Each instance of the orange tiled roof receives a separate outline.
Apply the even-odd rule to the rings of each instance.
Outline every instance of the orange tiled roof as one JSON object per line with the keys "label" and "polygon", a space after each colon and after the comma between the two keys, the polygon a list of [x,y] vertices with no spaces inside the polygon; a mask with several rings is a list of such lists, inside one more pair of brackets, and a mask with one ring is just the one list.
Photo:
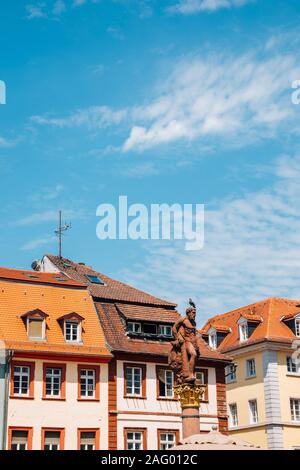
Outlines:
{"label": "orange tiled roof", "polygon": [[[155,355],[168,356],[171,347],[170,342],[149,340],[130,338],[126,335],[125,325],[115,304],[111,303],[96,302],[95,304],[108,342],[114,351],[146,354]],[[199,343],[201,359],[214,360],[228,362],[230,359],[217,351],[212,350],[202,338],[199,338]],[[176,311],[177,319],[179,318],[179,314]],[[172,315],[176,315],[174,311]]]}
{"label": "orange tiled roof", "polygon": [[219,352],[228,351],[232,349],[238,348],[241,344],[239,340],[239,336],[238,319],[242,316],[250,320],[254,318],[258,324],[248,341],[242,343],[243,346],[263,341],[292,342],[295,338],[295,336],[290,328],[282,321],[282,317],[291,315],[293,316],[300,313],[299,300],[292,300],[281,298],[269,298],[259,302],[213,317],[206,323],[201,331],[205,334],[214,323],[230,327],[232,331],[224,338],[219,347]]}
{"label": "orange tiled roof", "polygon": [[9,268],[0,267],[0,280],[22,281],[27,283],[42,284],[49,284],[54,285],[69,286],[81,288],[84,287],[82,283],[73,279],[69,278],[62,273],[47,273],[39,272],[28,270],[24,270]]}
{"label": "orange tiled roof", "polygon": [[[0,340],[5,342],[6,348],[21,351],[78,354],[82,355],[111,356],[105,344],[105,338],[92,300],[87,289],[83,286],[70,280],[57,286],[55,282],[49,282],[52,276],[38,273],[38,279],[31,278],[27,280],[23,275],[24,271],[10,270],[2,268],[0,272],[5,274],[5,278],[0,278]],[[66,344],[61,326],[57,320],[62,316],[73,312],[76,312],[84,318],[83,322],[82,345]],[[40,310],[48,315],[45,320],[47,328],[46,333],[47,341],[33,341],[28,339],[26,328],[26,321],[22,317],[25,312]],[[41,279],[47,279],[45,284]]]}
{"label": "orange tiled roof", "polygon": [[[118,281],[112,279],[105,275],[94,270],[90,267],[81,264],[75,263],[70,260],[51,255],[44,255],[58,268],[72,278],[79,280],[87,285],[94,299],[95,305],[108,343],[112,351],[117,352],[138,353],[143,354],[167,356],[170,351],[170,342],[147,339],[141,339],[131,338],[127,336],[125,326],[125,319],[159,322],[174,324],[180,317],[179,313],[175,310],[176,304],[163,300],[141,291]],[[230,359],[213,350],[207,345],[205,341],[199,338],[200,351],[202,358],[210,360],[216,360],[228,362]],[[98,276],[104,281],[105,285],[94,284],[89,282],[85,274]]]}
{"label": "orange tiled roof", "polygon": [[[93,297],[101,299],[126,302],[163,306],[176,306],[176,304],[160,299],[121,282],[113,279],[100,272],[96,271],[92,268],[81,263],[77,263],[65,258],[61,258],[47,253],[46,257],[61,271],[71,278],[88,286]],[[99,284],[91,284],[86,277],[86,275],[92,275],[100,277],[103,281],[105,285]]]}

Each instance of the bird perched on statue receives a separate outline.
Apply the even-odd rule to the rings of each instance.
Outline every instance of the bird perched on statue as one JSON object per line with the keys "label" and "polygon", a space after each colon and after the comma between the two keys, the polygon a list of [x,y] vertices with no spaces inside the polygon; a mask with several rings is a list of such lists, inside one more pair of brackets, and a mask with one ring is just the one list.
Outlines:
{"label": "bird perched on statue", "polygon": [[190,297],[189,300],[189,305],[195,308],[196,308],[196,306],[192,299]]}

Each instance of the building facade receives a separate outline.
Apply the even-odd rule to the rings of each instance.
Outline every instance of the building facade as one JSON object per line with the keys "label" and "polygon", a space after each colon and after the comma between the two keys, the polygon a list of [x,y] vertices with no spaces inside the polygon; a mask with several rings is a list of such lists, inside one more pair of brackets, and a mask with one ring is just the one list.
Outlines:
{"label": "building facade", "polygon": [[1,357],[0,382],[0,423],[1,449],[16,450],[48,450],[104,449],[108,447],[108,364],[112,356],[105,345],[105,338],[91,296],[85,286],[61,274],[48,274],[29,271],[0,268],[0,353]]}
{"label": "building facade", "polygon": [[[175,304],[159,299],[113,279],[85,265],[51,255],[45,255],[41,262],[35,264],[35,269],[47,272],[63,273],[70,278],[86,285],[92,295],[100,323],[105,334],[107,346],[113,355],[113,359],[109,362],[109,390],[108,411],[109,427],[108,446],[109,450],[138,449],[147,449],[151,450],[172,448],[181,437],[181,412],[180,405],[173,393],[173,374],[168,367],[168,355],[172,338],[172,326],[179,317]],[[227,432],[227,412],[224,368],[229,362],[229,358],[210,348],[205,342],[201,340],[201,356],[197,366],[197,376],[206,389],[200,412],[200,423],[201,431],[206,432],[216,427],[223,432]]]}
{"label": "building facade", "polygon": [[233,357],[234,364],[228,366],[226,375],[229,422],[229,432],[246,440],[260,446],[264,449],[300,449],[300,367],[296,359],[298,347],[297,343],[300,339],[300,308],[299,301],[277,298],[272,298],[220,315],[211,318],[201,331],[203,337],[212,347]]}

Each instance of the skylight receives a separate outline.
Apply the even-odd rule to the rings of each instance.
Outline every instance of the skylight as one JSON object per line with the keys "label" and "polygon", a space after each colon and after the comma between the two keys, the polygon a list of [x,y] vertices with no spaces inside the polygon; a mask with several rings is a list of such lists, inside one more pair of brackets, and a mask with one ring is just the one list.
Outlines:
{"label": "skylight", "polygon": [[98,276],[92,275],[85,275],[86,277],[90,282],[95,284],[99,284],[103,285],[104,283]]}

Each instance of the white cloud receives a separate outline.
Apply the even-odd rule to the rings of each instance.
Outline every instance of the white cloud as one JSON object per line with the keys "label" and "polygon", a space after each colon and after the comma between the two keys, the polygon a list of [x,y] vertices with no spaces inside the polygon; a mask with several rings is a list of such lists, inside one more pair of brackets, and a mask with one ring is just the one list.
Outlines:
{"label": "white cloud", "polygon": [[144,245],[146,250],[146,258],[141,266],[137,265],[123,273],[123,279],[141,288],[165,297],[167,291],[169,300],[178,301],[182,308],[189,297],[196,298],[199,308],[199,327],[210,316],[272,296],[281,296],[300,299],[299,279],[300,275],[300,210],[299,206],[300,190],[300,156],[293,158],[284,156],[278,159],[268,168],[273,184],[256,192],[245,193],[242,197],[217,203],[214,209],[205,209],[205,244],[203,249],[197,252],[186,252],[183,245],[170,242],[148,242]]}
{"label": "white cloud", "polygon": [[159,95],[147,104],[136,108],[131,112],[133,124],[129,136],[123,146],[123,151],[136,150],[144,150],[160,144],[171,143],[180,140],[192,141],[198,139],[203,145],[220,138],[231,145],[272,135],[284,124],[288,127],[288,133],[296,130],[294,119],[298,110],[291,103],[291,85],[293,78],[300,76],[300,70],[295,56],[280,54],[271,58],[263,56],[258,52],[237,57],[233,57],[225,54],[203,58],[186,59],[173,70],[170,79],[161,84]]}
{"label": "white cloud", "polygon": [[180,0],[178,3],[168,8],[167,11],[171,13],[178,13],[187,15],[202,12],[212,12],[216,11],[220,9],[228,9],[234,7],[240,7],[244,5],[253,1],[254,0]]}
{"label": "white cloud", "polygon": [[[176,64],[165,79],[161,79],[154,92],[145,103],[122,109],[114,109],[108,106],[95,106],[79,110],[66,117],[35,116],[31,119],[38,124],[50,125],[62,128],[83,127],[93,130],[99,130],[113,125],[123,140],[119,147],[123,152],[136,151],[144,151],[156,146],[181,142],[185,144],[192,142],[205,152],[217,144],[231,148],[241,146],[267,138],[272,138],[280,134],[300,134],[296,124],[298,118],[299,108],[291,103],[292,90],[291,83],[300,77],[299,57],[296,52],[288,54],[281,51],[270,56],[264,45],[258,50],[238,56],[225,52],[203,56],[191,55]],[[128,134],[123,137],[124,130]]]}
{"label": "white cloud", "polygon": [[64,1],[62,0],[58,0],[54,3],[53,8],[52,12],[54,14],[52,15],[59,16],[66,11],[66,5]]}
{"label": "white cloud", "polygon": [[55,236],[46,236],[46,237],[38,239],[32,240],[22,245],[21,250],[25,251],[29,251],[34,250],[43,246],[47,245],[51,245],[57,240]]}
{"label": "white cloud", "polygon": [[39,3],[37,4],[29,4],[25,6],[25,7],[27,11],[27,19],[32,20],[30,19],[43,18],[47,16],[45,12],[45,3]]}
{"label": "white cloud", "polygon": [[63,118],[55,118],[44,116],[34,116],[31,118],[34,123],[45,125],[49,125],[61,128],[70,128],[84,126],[88,127],[90,129],[99,129],[107,127],[111,125],[118,125],[126,117],[127,113],[126,109],[115,111],[106,106],[92,106],[92,107],[74,112],[73,114]]}

